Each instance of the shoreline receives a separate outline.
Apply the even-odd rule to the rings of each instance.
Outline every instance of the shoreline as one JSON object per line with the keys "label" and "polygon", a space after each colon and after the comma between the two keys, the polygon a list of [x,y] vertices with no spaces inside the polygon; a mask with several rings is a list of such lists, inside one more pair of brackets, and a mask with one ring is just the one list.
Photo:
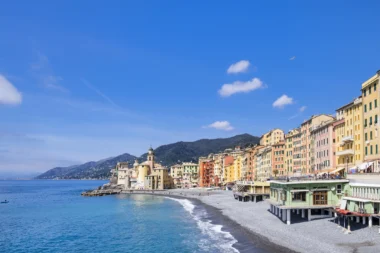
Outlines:
{"label": "shoreline", "polygon": [[262,249],[266,244],[268,248],[275,246],[279,249],[273,252],[280,252],[339,253],[343,252],[352,253],[362,252],[369,253],[376,253],[380,252],[380,237],[377,226],[370,228],[363,228],[358,225],[358,228],[348,235],[345,235],[341,227],[334,223],[334,218],[315,220],[308,222],[297,217],[291,218],[295,222],[289,226],[285,224],[277,217],[269,212],[269,205],[265,202],[240,202],[234,199],[231,192],[221,191],[208,191],[196,189],[173,189],[160,192],[143,192],[123,193],[126,194],[144,194],[193,200],[209,209],[219,213],[222,217],[226,217],[226,221],[231,220],[235,226],[237,231],[245,231],[251,236],[248,238],[254,238],[253,242],[258,241]]}
{"label": "shoreline", "polygon": [[297,253],[297,251],[292,250],[281,245],[272,242],[266,237],[256,233],[248,228],[239,224],[228,216],[222,213],[222,210],[216,207],[203,202],[201,199],[194,197],[188,196],[184,196],[173,194],[166,194],[170,191],[154,191],[154,193],[150,192],[137,191],[132,193],[126,192],[119,194],[139,194],[165,197],[169,198],[182,199],[190,200],[194,205],[203,207],[207,212],[210,217],[211,224],[216,225],[222,225],[222,231],[231,233],[230,234],[238,241],[232,245],[236,249],[241,253],[256,252],[261,252],[263,251],[268,253],[272,252],[281,253]]}

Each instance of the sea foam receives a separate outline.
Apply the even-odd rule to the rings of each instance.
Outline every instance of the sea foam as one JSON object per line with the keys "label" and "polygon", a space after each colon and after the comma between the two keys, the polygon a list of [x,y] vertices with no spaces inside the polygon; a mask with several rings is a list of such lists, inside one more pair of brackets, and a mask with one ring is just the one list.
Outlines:
{"label": "sea foam", "polygon": [[208,237],[200,240],[199,245],[202,249],[211,252],[215,252],[215,250],[222,253],[229,253],[233,252],[238,253],[240,252],[235,248],[233,246],[237,241],[230,233],[222,230],[223,225],[213,224],[212,225],[211,220],[205,218],[208,213],[204,210],[198,210],[195,213],[195,205],[190,201],[186,199],[179,199],[167,197],[166,198],[180,203],[183,207],[192,217],[197,223],[198,228],[201,230],[202,233]]}

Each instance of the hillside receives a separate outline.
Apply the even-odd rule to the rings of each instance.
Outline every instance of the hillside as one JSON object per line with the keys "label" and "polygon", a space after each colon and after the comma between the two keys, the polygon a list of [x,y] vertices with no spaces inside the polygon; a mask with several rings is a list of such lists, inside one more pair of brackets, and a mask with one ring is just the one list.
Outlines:
{"label": "hillside", "polygon": [[[173,165],[179,161],[184,162],[197,161],[199,157],[206,156],[211,153],[216,153],[224,150],[228,148],[233,148],[237,146],[245,147],[251,144],[255,144],[259,143],[259,138],[248,134],[242,134],[232,137],[228,138],[208,139],[203,139],[192,142],[179,142],[171,144],[161,146],[155,149],[156,162],[161,162],[164,166],[169,166]],[[142,155],[140,160],[146,160],[147,153]]]}
{"label": "hillside", "polygon": [[76,165],[68,167],[61,167],[53,168],[35,178],[37,179],[100,179],[109,178],[110,174],[110,170],[119,162],[129,162],[133,163],[136,158],[135,156],[126,153],[119,156],[111,158],[101,160],[97,162],[92,161],[81,165]]}
{"label": "hillside", "polygon": [[[259,143],[259,138],[248,134],[242,134],[229,138],[207,139],[203,139],[192,142],[183,142],[183,141],[171,144],[163,145],[155,149],[156,161],[161,163],[165,166],[171,166],[179,161],[184,162],[196,162],[200,156],[205,156],[211,153],[216,153],[224,150],[228,148],[233,148],[237,146],[245,147],[249,145]],[[67,167],[60,167],[54,168],[36,177],[36,179],[99,179],[108,178],[110,175],[110,170],[119,162],[129,162],[132,164],[136,157],[127,153],[116,157],[101,160],[97,162],[89,162],[84,164]],[[143,162],[146,158],[146,152],[138,160]]]}

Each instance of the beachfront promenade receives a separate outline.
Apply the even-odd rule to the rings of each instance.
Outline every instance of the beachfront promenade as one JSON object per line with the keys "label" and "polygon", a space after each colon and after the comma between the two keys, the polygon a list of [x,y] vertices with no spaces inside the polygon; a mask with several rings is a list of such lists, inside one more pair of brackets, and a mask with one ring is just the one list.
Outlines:
{"label": "beachfront promenade", "polygon": [[333,253],[350,252],[367,253],[371,252],[376,253],[380,252],[380,237],[377,226],[370,228],[364,225],[357,223],[352,223],[351,230],[355,232],[351,234],[346,234],[343,228],[344,222],[343,220],[338,221],[335,217],[320,219],[316,219],[309,222],[307,217],[303,218],[300,212],[291,212],[292,226],[286,226],[280,217],[273,215],[270,210],[270,205],[265,201],[256,203],[252,202],[242,202],[234,200],[232,191],[207,191],[203,189],[174,189],[154,194],[166,195],[197,199],[205,204],[220,209],[221,213],[242,226],[246,227],[255,234],[268,238],[271,242],[299,252],[322,253],[328,252]]}

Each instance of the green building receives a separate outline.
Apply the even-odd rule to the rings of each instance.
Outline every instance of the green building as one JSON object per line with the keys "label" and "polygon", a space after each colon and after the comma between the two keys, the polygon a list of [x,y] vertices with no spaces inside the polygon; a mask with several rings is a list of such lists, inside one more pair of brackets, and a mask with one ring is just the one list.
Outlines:
{"label": "green building", "polygon": [[307,211],[307,217],[309,221],[316,218],[332,217],[332,214],[336,207],[340,205],[343,197],[349,193],[349,180],[343,179],[338,179],[334,180],[315,180],[285,181],[270,181],[270,198],[269,200],[271,212],[280,217],[289,225],[291,222],[291,213],[301,214],[301,218],[305,218]]}
{"label": "green building", "polygon": [[337,209],[337,214],[347,216],[353,220],[355,219],[357,223],[363,222],[361,223],[364,225],[368,222],[368,226],[372,227],[373,222],[373,218],[380,219],[380,182],[377,180],[376,184],[371,183],[357,182],[353,182],[349,184],[348,192],[343,198],[341,203],[340,208]]}

